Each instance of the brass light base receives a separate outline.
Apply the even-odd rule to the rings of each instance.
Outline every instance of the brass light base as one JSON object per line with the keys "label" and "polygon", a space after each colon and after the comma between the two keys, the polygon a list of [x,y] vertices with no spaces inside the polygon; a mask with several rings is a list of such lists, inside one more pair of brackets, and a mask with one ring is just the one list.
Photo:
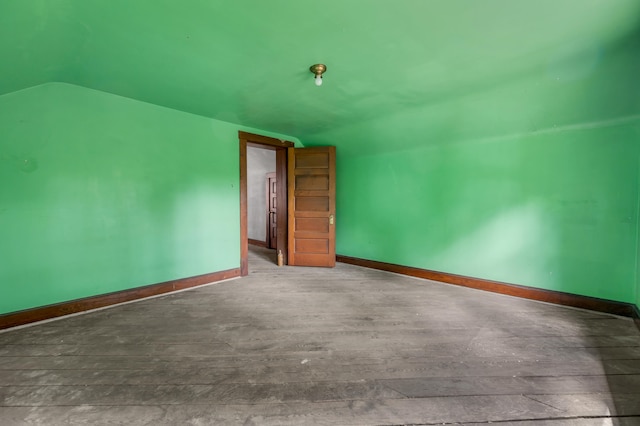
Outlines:
{"label": "brass light base", "polygon": [[316,76],[322,76],[323,73],[326,72],[327,68],[326,65],[322,64],[315,64],[310,67],[310,71]]}

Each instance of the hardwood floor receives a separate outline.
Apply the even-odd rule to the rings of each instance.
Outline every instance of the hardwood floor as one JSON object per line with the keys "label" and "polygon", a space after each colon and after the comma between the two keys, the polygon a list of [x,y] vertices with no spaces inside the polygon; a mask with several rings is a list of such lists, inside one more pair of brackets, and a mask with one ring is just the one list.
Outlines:
{"label": "hardwood floor", "polygon": [[170,424],[315,425],[488,424],[528,426],[640,425],[640,333],[630,319],[530,301],[340,264],[334,269],[275,267],[275,252],[251,246],[248,277],[28,327],[0,333],[0,425],[39,424],[104,424],[157,425]]}

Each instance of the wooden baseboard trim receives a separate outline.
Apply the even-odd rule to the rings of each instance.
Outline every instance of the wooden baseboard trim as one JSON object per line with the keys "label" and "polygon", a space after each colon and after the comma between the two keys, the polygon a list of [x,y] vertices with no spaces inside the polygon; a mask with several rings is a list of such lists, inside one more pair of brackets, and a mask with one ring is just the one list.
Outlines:
{"label": "wooden baseboard trim", "polygon": [[267,243],[264,241],[256,240],[252,239],[248,239],[248,243],[252,245],[263,247],[267,247]]}
{"label": "wooden baseboard trim", "polygon": [[93,296],[60,303],[0,315],[0,330],[81,312],[145,298],[199,286],[240,276],[240,268],[206,274],[164,282],[101,295]]}
{"label": "wooden baseboard trim", "polygon": [[[340,255],[336,255],[336,260],[339,262],[411,276],[446,283],[523,298],[561,305],[574,307],[629,317],[633,317],[637,309],[634,305],[626,303],[555,291],[534,288],[447,273],[388,263]],[[640,323],[640,320],[636,320],[636,324]]]}
{"label": "wooden baseboard trim", "polygon": [[639,331],[640,329],[640,309],[639,307],[634,305],[633,314],[633,319]]}

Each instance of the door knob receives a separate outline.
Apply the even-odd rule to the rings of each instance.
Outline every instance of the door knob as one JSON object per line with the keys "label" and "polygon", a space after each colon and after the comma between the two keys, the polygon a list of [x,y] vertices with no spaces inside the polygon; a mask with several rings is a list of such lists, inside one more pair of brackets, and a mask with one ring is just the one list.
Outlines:
{"label": "door knob", "polygon": [[332,225],[334,224],[334,216],[333,214],[329,216],[329,224]]}

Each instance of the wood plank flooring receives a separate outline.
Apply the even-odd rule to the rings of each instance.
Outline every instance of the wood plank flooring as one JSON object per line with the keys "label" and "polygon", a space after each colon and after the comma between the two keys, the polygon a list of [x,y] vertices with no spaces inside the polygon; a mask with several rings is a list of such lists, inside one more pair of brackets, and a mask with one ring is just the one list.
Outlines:
{"label": "wood plank flooring", "polygon": [[640,334],[631,320],[604,314],[561,307],[340,264],[334,269],[275,267],[275,253],[262,248],[250,248],[250,276],[184,292],[0,333],[0,425],[114,424],[139,425],[367,425],[440,424],[544,426],[577,426],[640,425]]}

